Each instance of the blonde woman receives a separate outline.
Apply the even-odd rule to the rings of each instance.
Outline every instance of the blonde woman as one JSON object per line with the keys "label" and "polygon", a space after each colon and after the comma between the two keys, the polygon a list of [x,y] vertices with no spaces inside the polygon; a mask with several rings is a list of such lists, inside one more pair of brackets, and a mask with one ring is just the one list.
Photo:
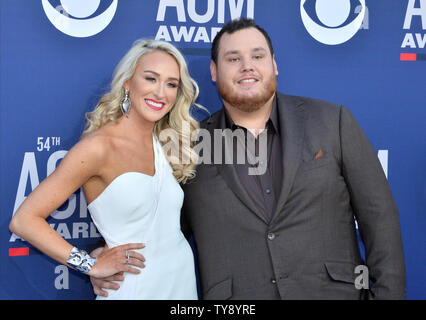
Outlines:
{"label": "blonde woman", "polygon": [[[183,200],[183,192],[179,185],[194,176],[196,157],[189,138],[199,125],[191,116],[189,111],[198,95],[198,86],[190,76],[184,58],[176,48],[167,42],[151,40],[138,40],[120,62],[114,72],[111,91],[103,96],[94,111],[87,114],[87,125],[81,140],[69,151],[55,171],[30,194],[17,211],[10,224],[10,230],[29,242],[50,257],[96,279],[106,278],[124,272],[124,279],[119,290],[109,290],[108,299],[197,299],[193,254],[190,247],[180,230],[180,211]],[[45,219],[82,185],[92,219],[105,240],[107,247],[99,257],[95,258],[66,241],[48,225]],[[164,129],[173,130],[178,138],[167,142],[180,151],[180,155],[191,161],[178,161],[163,149],[159,139],[160,134]]]}

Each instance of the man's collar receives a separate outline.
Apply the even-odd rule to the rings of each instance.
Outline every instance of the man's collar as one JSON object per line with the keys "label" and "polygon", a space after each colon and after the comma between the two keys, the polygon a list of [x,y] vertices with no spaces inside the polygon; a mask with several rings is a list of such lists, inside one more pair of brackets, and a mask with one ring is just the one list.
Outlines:
{"label": "man's collar", "polygon": [[[279,127],[280,129],[278,111],[277,100],[277,96],[275,92],[274,96],[271,113],[269,118],[265,125],[265,128],[269,130],[275,130],[272,132],[276,133],[280,133]],[[235,124],[225,107],[223,106],[225,117],[225,124],[226,128],[233,130],[237,129],[238,128],[242,128],[242,127]]]}
{"label": "man's collar", "polygon": [[278,95],[274,94],[273,105],[271,112],[271,114],[269,120],[272,124],[272,128],[276,131],[274,132],[280,134],[280,125],[278,111],[279,113],[278,106],[277,96]]}

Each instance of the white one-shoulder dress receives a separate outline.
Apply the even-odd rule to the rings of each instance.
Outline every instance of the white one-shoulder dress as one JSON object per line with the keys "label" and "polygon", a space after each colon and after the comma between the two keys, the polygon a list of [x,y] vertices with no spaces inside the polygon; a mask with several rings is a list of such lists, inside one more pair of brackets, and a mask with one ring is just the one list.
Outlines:
{"label": "white one-shoulder dress", "polygon": [[177,299],[188,300],[197,298],[197,293],[193,253],[189,244],[180,229],[180,212],[184,197],[182,189],[173,176],[171,167],[166,159],[161,146],[153,135],[153,140],[155,159],[155,173],[153,177],[139,172],[127,172],[116,177],[98,197],[88,205],[92,220],[110,248],[123,244],[134,243],[144,243],[146,247],[138,251],[145,256],[145,268],[140,269],[140,274],[125,273],[125,279],[120,284],[120,290],[108,290],[108,297],[97,296],[97,299],[140,299],[155,300],[166,299],[170,300]]}

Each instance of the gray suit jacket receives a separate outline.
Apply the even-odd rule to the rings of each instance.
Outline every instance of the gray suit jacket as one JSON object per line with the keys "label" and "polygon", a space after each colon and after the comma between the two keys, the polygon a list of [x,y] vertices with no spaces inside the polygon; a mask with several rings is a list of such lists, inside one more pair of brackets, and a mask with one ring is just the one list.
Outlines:
{"label": "gray suit jacket", "polygon": [[[362,299],[367,298],[390,299],[405,299],[405,269],[398,213],[391,191],[376,154],[366,136],[350,112],[344,107],[319,100],[285,95],[277,93],[283,148],[283,175],[282,188],[275,214],[270,222],[256,209],[256,205],[240,184],[233,166],[222,164],[202,164],[198,166],[196,177],[184,186],[185,195],[182,226],[194,234],[203,299]],[[368,291],[355,289],[355,266],[367,264],[371,283]],[[201,126],[211,131],[225,127],[224,111],[220,110],[203,122]],[[366,262],[361,259],[356,233],[354,217],[357,221],[366,252]],[[323,155],[317,159],[313,159],[320,149]]]}

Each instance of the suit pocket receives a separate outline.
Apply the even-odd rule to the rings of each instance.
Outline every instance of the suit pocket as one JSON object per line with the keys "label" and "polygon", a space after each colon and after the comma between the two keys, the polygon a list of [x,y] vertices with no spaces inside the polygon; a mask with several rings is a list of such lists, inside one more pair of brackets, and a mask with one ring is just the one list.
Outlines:
{"label": "suit pocket", "polygon": [[325,158],[321,158],[312,160],[305,162],[302,163],[300,167],[300,171],[305,172],[303,171],[308,171],[313,169],[325,166],[330,163],[331,163],[332,159],[331,158],[323,157]]}
{"label": "suit pocket", "polygon": [[204,301],[205,300],[226,300],[231,298],[232,294],[232,278],[228,278],[216,284],[209,288],[203,296]]}
{"label": "suit pocket", "polygon": [[366,290],[362,289],[362,290],[357,289],[355,285],[355,280],[358,275],[354,273],[356,264],[351,262],[344,262],[326,261],[325,265],[327,277],[321,289],[321,292],[324,298],[324,299],[347,300],[361,300],[365,299]]}
{"label": "suit pocket", "polygon": [[350,262],[325,262],[325,266],[328,274],[333,280],[348,283],[353,284],[355,289],[355,279],[357,275],[355,273],[355,269],[356,265]]}

